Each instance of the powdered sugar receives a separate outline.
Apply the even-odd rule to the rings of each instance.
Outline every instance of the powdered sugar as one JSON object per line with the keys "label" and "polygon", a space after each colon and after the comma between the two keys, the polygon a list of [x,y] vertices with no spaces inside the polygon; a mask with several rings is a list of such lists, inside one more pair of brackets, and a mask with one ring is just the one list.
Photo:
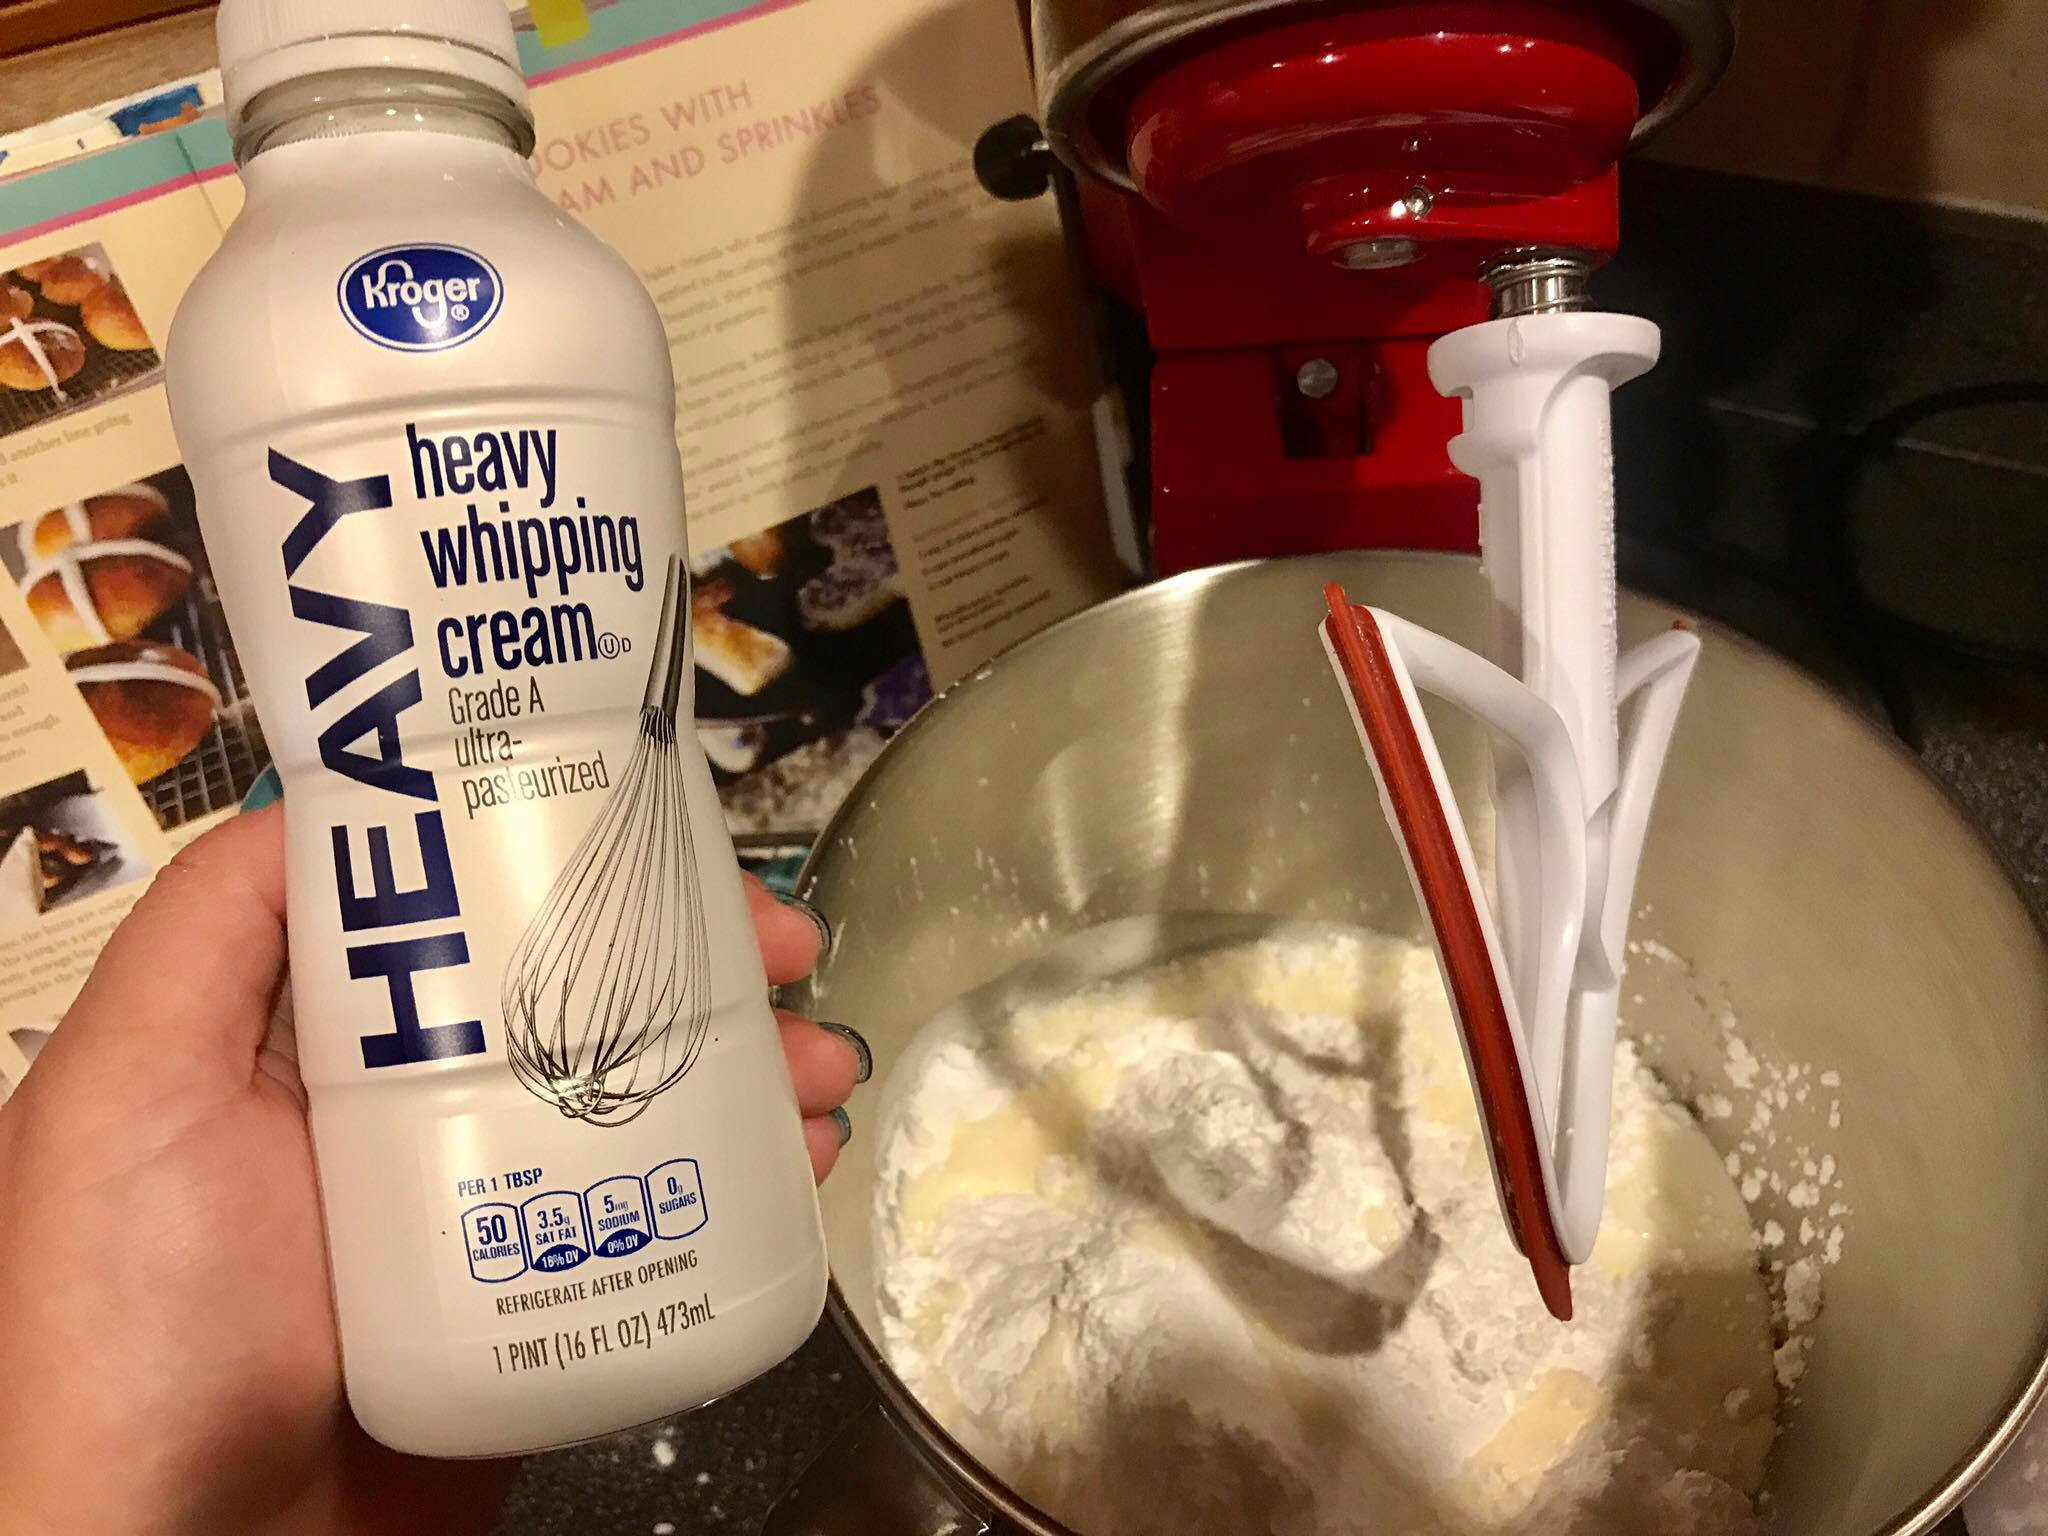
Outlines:
{"label": "powdered sugar", "polygon": [[1089,1531],[1267,1530],[1283,1536],[1479,1531],[1749,1532],[1775,1405],[1768,1311],[1745,1216],[1712,1148],[1623,1045],[1619,1053],[1609,1221],[1591,1262],[1574,1273],[1579,1319],[1567,1328],[1549,1319],[1499,1219],[1456,1039],[1430,952],[1390,940],[1335,933],[1219,951],[930,1042],[883,1126],[876,1254],[885,1347],[897,1372],[972,1452],[1069,1525]]}
{"label": "powdered sugar", "polygon": [[[1630,954],[1640,954],[1672,964],[1683,964],[1681,957],[1658,940],[1645,938],[1630,941],[1627,947]],[[1646,916],[1652,909],[1646,906],[1641,910]]]}
{"label": "powdered sugar", "polygon": [[1753,1088],[1761,1065],[1741,1037],[1731,1032],[1727,1037],[1726,1076],[1735,1087],[1747,1090]]}
{"label": "powdered sugar", "polygon": [[[1821,1269],[1839,1262],[1846,1241],[1849,1204],[1838,1198],[1843,1180],[1836,1155],[1818,1142],[1823,1103],[1825,1131],[1839,1131],[1843,1116],[1841,1099],[1828,1092],[1843,1086],[1840,1070],[1775,1059],[1746,1037],[1735,1009],[1724,1000],[1710,1008],[1710,1023],[1720,1036],[1719,1076],[1745,1100],[1748,1116],[1734,1148],[1725,1154],[1724,1165],[1758,1225],[1760,1246],[1772,1284],[1777,1340],[1774,1365],[1781,1385],[1789,1394],[1803,1375],[1822,1301]],[[1689,963],[1665,945],[1643,940],[1629,949],[1666,967],[1698,998],[1698,982]],[[1703,1120],[1713,1124],[1733,1116],[1734,1100],[1716,1087],[1699,1091],[1695,1100]]]}

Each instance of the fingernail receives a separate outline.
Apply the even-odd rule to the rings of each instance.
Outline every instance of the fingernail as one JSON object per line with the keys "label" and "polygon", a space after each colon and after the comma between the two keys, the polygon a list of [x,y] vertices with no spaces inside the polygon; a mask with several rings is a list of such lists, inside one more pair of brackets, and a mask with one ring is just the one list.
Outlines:
{"label": "fingernail", "polygon": [[852,1133],[851,1119],[846,1109],[842,1106],[830,1110],[830,1117],[834,1124],[839,1146],[844,1147],[850,1140]]}
{"label": "fingernail", "polygon": [[834,935],[830,922],[819,910],[801,897],[789,893],[775,892],[776,898],[782,905],[807,919],[815,928],[819,937],[819,951],[821,958],[832,950]]}
{"label": "fingernail", "polygon": [[241,808],[245,811],[254,811],[281,800],[283,793],[281,781],[274,767],[266,767],[252,785],[243,799]]}
{"label": "fingernail", "polygon": [[866,1040],[859,1032],[845,1025],[823,1021],[817,1021],[820,1028],[843,1040],[853,1049],[857,1059],[856,1083],[866,1083],[872,1077],[873,1067],[872,1051]]}

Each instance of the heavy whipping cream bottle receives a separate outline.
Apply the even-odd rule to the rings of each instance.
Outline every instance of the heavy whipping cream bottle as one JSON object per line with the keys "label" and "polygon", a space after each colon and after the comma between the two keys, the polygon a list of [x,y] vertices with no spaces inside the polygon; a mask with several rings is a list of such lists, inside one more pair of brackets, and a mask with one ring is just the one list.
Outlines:
{"label": "heavy whipping cream bottle", "polygon": [[393,1448],[433,1456],[487,1456],[557,1445],[636,1424],[717,1397],[787,1356],[816,1323],[826,1287],[822,1237],[808,1158],[729,839],[692,725],[682,488],[664,327],[633,271],[538,190],[526,160],[534,135],[504,0],[225,0],[218,38],[246,205],[181,305],[169,347],[170,400],[208,551],[286,792],[291,980],[350,1403],[366,1430]]}

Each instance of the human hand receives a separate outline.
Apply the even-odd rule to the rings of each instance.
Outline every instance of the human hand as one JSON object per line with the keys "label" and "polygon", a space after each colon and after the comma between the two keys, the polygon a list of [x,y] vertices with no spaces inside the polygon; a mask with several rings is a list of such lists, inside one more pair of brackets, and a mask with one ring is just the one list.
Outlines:
{"label": "human hand", "polygon": [[[514,1464],[422,1461],[378,1446],[357,1426],[345,1402],[303,1088],[281,1020],[285,960],[283,814],[274,808],[239,816],[193,843],[162,873],[113,936],[65,1020],[0,1116],[0,1466],[7,1467],[0,1536],[248,1536],[272,1532],[303,1536],[453,1536],[490,1529]],[[846,1122],[831,1118],[862,1070],[852,1043],[786,1014],[780,1023],[816,1176],[830,1172]],[[820,936],[809,920],[749,881],[749,899],[770,982],[794,981],[815,963]]]}

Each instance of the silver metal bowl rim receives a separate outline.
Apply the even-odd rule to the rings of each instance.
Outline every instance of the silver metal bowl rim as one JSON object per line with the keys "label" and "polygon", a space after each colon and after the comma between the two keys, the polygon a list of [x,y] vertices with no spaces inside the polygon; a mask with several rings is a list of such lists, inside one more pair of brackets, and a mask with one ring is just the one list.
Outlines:
{"label": "silver metal bowl rim", "polygon": [[[845,1300],[835,1273],[829,1281],[825,1312],[869,1377],[890,1414],[918,1430],[918,1454],[937,1456],[952,1486],[964,1485],[1006,1519],[1063,1536],[1083,1536],[1019,1497],[960,1444],[903,1385]],[[946,701],[986,682],[1009,657],[1109,610],[1159,601],[1158,593],[1196,590],[1257,567],[1321,563],[1329,556],[1306,556],[1241,561],[1188,572],[1140,586],[1075,613],[1015,643],[935,696],[886,744],[827,823],[798,874],[794,888],[810,895],[820,856],[868,801],[871,784],[903,743],[928,730]],[[1827,704],[1843,711],[1867,738],[1910,770],[1934,792],[1964,835],[2003,876],[2043,946],[2048,949],[2048,922],[2027,900],[2011,862],[1964,809],[1956,796],[1893,736],[1803,665],[1717,622],[1659,598],[1636,593],[1681,617],[1709,643],[1729,646],[1776,665]],[[2014,1440],[2048,1392],[2048,1328],[2034,1343],[2035,1365],[2028,1378],[1997,1419],[1918,1504],[1874,1532],[1871,1536],[1926,1536],[1957,1507]],[[1425,551],[1358,551],[1384,563],[1475,563],[1475,556]]]}
{"label": "silver metal bowl rim", "polygon": [[[1161,0],[1112,24],[1048,70],[1037,92],[1047,141],[1066,163],[1127,191],[1138,191],[1121,153],[1102,144],[1087,124],[1088,109],[1103,86],[1138,62],[1222,22],[1277,9],[1305,7],[1312,0]],[[1664,95],[1639,119],[1631,143],[1640,145],[1705,96],[1725,70],[1734,47],[1734,19],[1719,0],[1625,0],[1629,4],[1668,21],[1681,40],[1681,63]]]}

